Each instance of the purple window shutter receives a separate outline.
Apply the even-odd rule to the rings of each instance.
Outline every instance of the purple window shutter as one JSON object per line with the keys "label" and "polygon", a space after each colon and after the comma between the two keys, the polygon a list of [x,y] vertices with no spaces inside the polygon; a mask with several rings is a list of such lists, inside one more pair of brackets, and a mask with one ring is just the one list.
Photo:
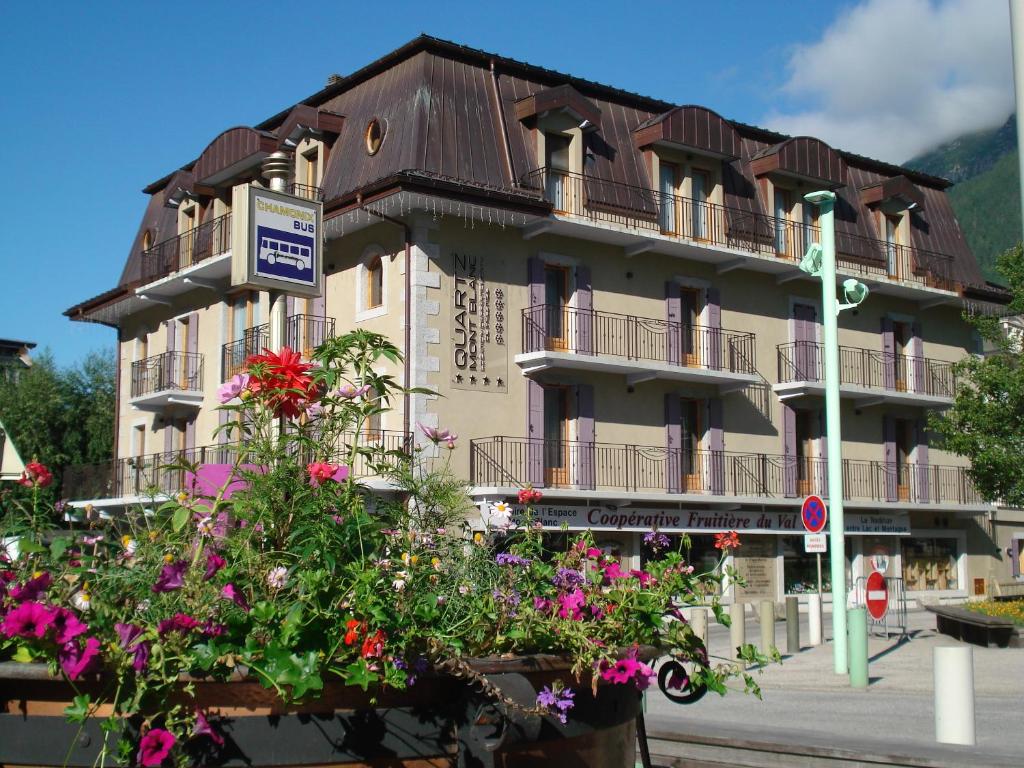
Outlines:
{"label": "purple window shutter", "polygon": [[177,320],[169,320],[165,322],[166,332],[166,352],[172,352],[176,351],[176,328]]}
{"label": "purple window shutter", "polygon": [[577,485],[583,489],[595,489],[595,444],[594,391],[593,385],[581,384],[576,387],[577,407],[577,437],[578,449],[574,458],[574,472]]}
{"label": "purple window shutter", "polygon": [[811,476],[814,483],[815,493],[823,497],[827,497],[827,490],[828,486],[827,479],[828,455],[826,418],[824,409],[818,411],[819,423],[818,454],[819,460],[815,462],[816,470]]}
{"label": "purple window shutter", "polygon": [[[187,348],[185,351],[191,355],[198,355],[199,323],[199,314],[194,312],[189,315],[188,320],[188,329]],[[190,357],[183,362],[183,369],[185,373],[185,377],[188,381],[191,389],[197,390],[201,389],[200,364],[198,359]]]}
{"label": "purple window shutter", "polygon": [[725,477],[724,466],[724,449],[723,404],[721,398],[710,398],[708,402],[708,437],[709,459],[710,485],[711,492],[716,495],[724,494]]}
{"label": "purple window shutter", "polygon": [[794,498],[797,494],[797,462],[796,439],[796,421],[794,409],[782,403],[783,449],[784,458],[783,467],[784,496]]}
{"label": "purple window shutter", "polygon": [[719,371],[722,367],[722,359],[723,337],[721,325],[721,309],[720,290],[716,287],[709,287],[706,292],[706,301],[708,321],[708,337],[709,367]]}
{"label": "purple window shutter", "polygon": [[895,432],[895,422],[892,416],[885,414],[883,418],[884,468],[884,476],[885,492],[887,501],[896,501],[898,497],[898,483],[896,459]]}
{"label": "purple window shutter", "polygon": [[916,470],[915,474],[916,490],[914,497],[919,502],[930,502],[929,473],[929,451],[927,427],[927,419],[918,420],[916,431],[917,443],[915,454]]}
{"label": "purple window shutter", "polygon": [[1011,573],[1014,578],[1019,578],[1023,575],[1021,569],[1021,561],[1020,557],[1021,543],[1021,539],[1013,538],[1010,544]]}
{"label": "purple window shutter", "polygon": [[582,266],[577,266],[576,274],[576,352],[583,354],[595,354],[593,335],[594,320],[591,275],[590,267]]}
{"label": "purple window shutter", "polygon": [[192,451],[196,446],[196,415],[194,414],[185,422],[185,447],[187,451]]}
{"label": "purple window shutter", "polygon": [[666,281],[665,286],[667,327],[666,332],[666,362],[677,365],[681,363],[681,349],[682,345],[681,326],[681,290],[679,284],[673,281]]}
{"label": "purple window shutter", "polygon": [[528,307],[524,332],[524,343],[525,351],[530,352],[544,351],[546,345],[547,311],[545,304],[545,285],[544,262],[536,257],[530,257],[528,261]]}
{"label": "purple window shutter", "polygon": [[883,353],[882,367],[883,373],[883,386],[887,389],[895,389],[895,383],[896,364],[895,355],[895,346],[893,326],[893,322],[891,318],[885,317],[881,320],[882,331],[881,329]]}
{"label": "purple window shutter", "polygon": [[527,422],[527,453],[526,482],[535,487],[540,487],[544,485],[544,389],[537,381],[527,378],[528,407]]}
{"label": "purple window shutter", "polygon": [[670,493],[679,493],[682,489],[682,467],[681,460],[682,436],[681,407],[679,395],[674,393],[666,393],[665,398],[665,416],[667,457],[666,466],[666,490]]}
{"label": "purple window shutter", "polygon": [[923,355],[923,344],[921,332],[921,325],[917,320],[912,323],[910,347],[913,358],[911,362],[912,379],[908,384],[909,391],[926,393],[932,391],[926,379],[927,371]]}

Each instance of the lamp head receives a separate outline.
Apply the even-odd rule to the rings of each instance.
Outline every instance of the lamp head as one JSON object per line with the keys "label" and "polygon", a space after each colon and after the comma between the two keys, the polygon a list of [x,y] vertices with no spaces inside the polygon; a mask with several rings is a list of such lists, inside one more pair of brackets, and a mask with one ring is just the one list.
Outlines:
{"label": "lamp head", "polygon": [[819,243],[811,243],[799,265],[799,269],[804,272],[813,276],[820,276],[822,265],[822,256],[823,252],[822,247]]}
{"label": "lamp head", "polygon": [[867,297],[869,293],[869,289],[866,285],[855,279],[850,278],[843,281],[843,287],[844,295],[847,305],[851,307],[855,307],[861,304]]}
{"label": "lamp head", "polygon": [[804,195],[804,199],[809,202],[815,204],[820,204],[829,201],[835,201],[835,195],[833,192],[825,190],[820,190]]}

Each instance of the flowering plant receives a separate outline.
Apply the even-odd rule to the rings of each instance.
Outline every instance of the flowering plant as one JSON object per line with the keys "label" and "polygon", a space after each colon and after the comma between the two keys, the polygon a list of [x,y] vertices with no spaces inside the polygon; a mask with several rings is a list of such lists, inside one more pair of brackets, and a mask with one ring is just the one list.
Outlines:
{"label": "flowering plant", "polygon": [[[0,659],[44,662],[72,683],[98,676],[114,683],[79,693],[65,714],[80,723],[102,708],[111,713],[105,733],[121,732],[116,750],[119,761],[146,766],[188,762],[187,746],[199,740],[213,749],[224,742],[216,720],[182,695],[181,675],[225,680],[241,673],[259,681],[286,702],[315,699],[328,679],[363,689],[407,688],[423,675],[456,670],[464,657],[545,652],[568,655],[579,684],[648,687],[654,674],[644,645],[691,664],[692,680],[722,692],[733,665],[712,666],[703,645],[679,612],[687,604],[708,604],[726,624],[716,598],[719,572],[697,573],[687,561],[686,538],[673,549],[665,535],[653,531],[646,539],[651,557],[643,569],[629,569],[596,547],[587,532],[554,549],[530,513],[543,494],[531,488],[519,493],[520,511],[501,501],[490,507],[474,531],[475,508],[449,466],[458,438],[448,430],[422,425],[427,449],[385,445],[375,422],[403,389],[376,368],[383,361],[400,362],[399,351],[380,335],[359,331],[325,341],[308,364],[287,348],[249,358],[247,371],[221,387],[226,463],[223,482],[205,483],[202,466],[178,465],[187,481],[178,495],[108,521],[88,516],[70,529],[23,531],[21,555],[0,565]],[[564,721],[572,715],[576,690],[557,682],[541,690],[532,711]],[[366,475],[388,478],[396,493],[380,495],[359,482]]]}

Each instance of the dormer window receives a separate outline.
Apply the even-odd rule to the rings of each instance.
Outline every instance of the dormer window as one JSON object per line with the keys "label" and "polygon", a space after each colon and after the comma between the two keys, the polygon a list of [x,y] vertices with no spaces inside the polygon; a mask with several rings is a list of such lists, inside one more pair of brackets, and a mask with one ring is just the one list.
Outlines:
{"label": "dormer window", "polygon": [[295,154],[295,165],[293,193],[297,196],[315,200],[320,198],[321,191],[324,150],[323,142],[310,138],[306,138],[298,144]]}
{"label": "dormer window", "polygon": [[545,187],[546,197],[553,205],[555,212],[571,212],[571,206],[569,198],[571,185],[570,176],[571,169],[570,156],[572,145],[572,137],[557,133],[544,133],[544,167],[547,171],[545,177]]}
{"label": "dormer window", "polygon": [[910,225],[911,211],[919,210],[925,199],[919,188],[904,176],[895,176],[864,187],[860,190],[861,202],[873,211],[879,236],[884,244],[884,256],[889,277],[896,279],[905,279],[915,267],[906,247],[910,242]]}
{"label": "dormer window", "polygon": [[663,234],[690,238],[696,240],[710,239],[714,224],[715,205],[721,203],[721,163],[713,159],[675,153],[665,150],[654,155],[653,161],[657,166],[660,227]]}

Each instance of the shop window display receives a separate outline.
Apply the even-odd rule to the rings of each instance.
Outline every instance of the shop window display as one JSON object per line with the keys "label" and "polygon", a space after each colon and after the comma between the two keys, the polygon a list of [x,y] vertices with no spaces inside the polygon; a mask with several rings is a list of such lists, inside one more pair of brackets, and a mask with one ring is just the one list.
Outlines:
{"label": "shop window display", "polygon": [[[786,594],[805,594],[817,591],[817,568],[816,555],[805,553],[803,536],[782,536],[780,544],[783,558],[784,586]],[[822,592],[831,592],[830,567],[828,555],[822,554]],[[852,584],[852,541],[847,537],[845,558],[847,585]]]}
{"label": "shop window display", "polygon": [[903,575],[906,589],[915,591],[926,590],[959,590],[957,562],[959,556],[957,539],[941,537],[922,537],[902,541]]}

